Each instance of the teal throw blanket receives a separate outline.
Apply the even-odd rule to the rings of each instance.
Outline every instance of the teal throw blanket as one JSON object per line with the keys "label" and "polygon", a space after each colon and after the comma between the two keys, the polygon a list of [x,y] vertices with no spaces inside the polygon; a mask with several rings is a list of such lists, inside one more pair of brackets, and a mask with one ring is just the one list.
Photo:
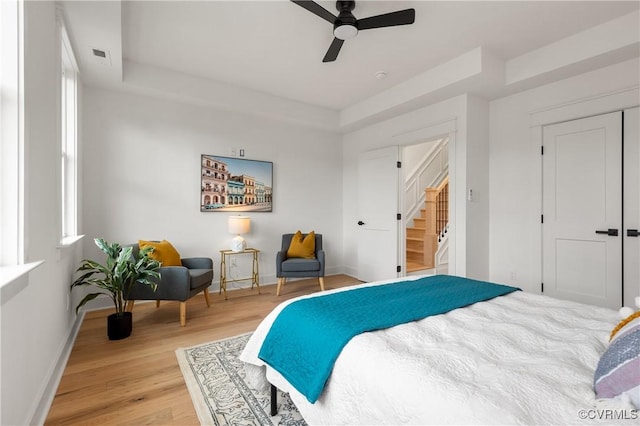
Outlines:
{"label": "teal throw blanket", "polygon": [[258,357],[275,369],[312,403],[318,399],[342,349],[353,337],[361,333],[382,329],[436,315],[513,292],[520,289],[512,287],[452,276],[440,275],[413,280],[360,288],[296,301],[285,307],[275,320],[261,347]]}

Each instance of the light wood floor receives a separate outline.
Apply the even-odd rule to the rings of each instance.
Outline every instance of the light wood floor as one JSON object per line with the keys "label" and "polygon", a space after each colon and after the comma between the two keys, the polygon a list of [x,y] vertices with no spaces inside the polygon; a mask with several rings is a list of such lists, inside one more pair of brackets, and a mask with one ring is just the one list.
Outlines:
{"label": "light wood floor", "polygon": [[[176,359],[175,349],[229,337],[254,330],[262,319],[279,303],[289,298],[319,291],[317,278],[286,283],[279,298],[275,295],[276,285],[261,285],[261,295],[248,289],[229,291],[227,301],[216,293],[211,293],[211,306],[207,308],[202,292],[187,302],[187,322],[185,327],[179,327],[179,302],[162,302],[158,309],[154,302],[136,304],[133,313],[133,332],[129,338],[118,341],[109,341],[106,335],[106,317],[112,310],[93,311],[86,314],[45,424],[52,425],[195,425],[199,423]],[[325,277],[325,289],[332,289],[361,283],[354,278],[343,275]]]}

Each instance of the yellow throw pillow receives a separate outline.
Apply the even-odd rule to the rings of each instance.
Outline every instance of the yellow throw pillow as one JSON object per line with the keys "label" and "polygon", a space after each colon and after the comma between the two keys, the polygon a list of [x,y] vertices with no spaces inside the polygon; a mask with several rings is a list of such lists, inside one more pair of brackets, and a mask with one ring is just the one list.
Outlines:
{"label": "yellow throw pillow", "polygon": [[315,259],[315,233],[316,232],[312,231],[303,239],[301,231],[298,230],[294,235],[292,239],[289,247],[287,253],[287,258],[302,258]]}
{"label": "yellow throw pillow", "polygon": [[154,250],[150,255],[150,257],[160,262],[162,267],[169,266],[182,266],[180,255],[174,247],[167,240],[163,240],[160,242],[139,240],[139,248],[141,249],[148,246],[152,246]]}
{"label": "yellow throw pillow", "polygon": [[622,329],[628,324],[632,322],[635,318],[640,318],[640,311],[637,311],[621,321],[620,321],[610,334],[610,339],[608,340],[612,341],[618,332]]}

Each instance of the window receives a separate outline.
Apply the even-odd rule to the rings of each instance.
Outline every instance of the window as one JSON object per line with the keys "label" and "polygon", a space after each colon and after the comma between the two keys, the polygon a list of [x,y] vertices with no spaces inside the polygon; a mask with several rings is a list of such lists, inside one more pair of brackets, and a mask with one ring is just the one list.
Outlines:
{"label": "window", "polygon": [[22,264],[24,260],[24,196],[23,124],[22,77],[22,2],[18,0],[2,0],[0,4],[0,266],[10,266]]}
{"label": "window", "polygon": [[[78,161],[77,156],[77,136],[78,132],[77,119],[77,112],[78,68],[65,27],[62,23],[60,27],[61,51],[61,119],[60,170],[60,185],[61,191],[60,195],[61,207],[61,241],[63,245],[72,242],[76,238],[78,231],[77,219],[78,215],[77,176]],[[60,16],[58,21],[63,22]]]}

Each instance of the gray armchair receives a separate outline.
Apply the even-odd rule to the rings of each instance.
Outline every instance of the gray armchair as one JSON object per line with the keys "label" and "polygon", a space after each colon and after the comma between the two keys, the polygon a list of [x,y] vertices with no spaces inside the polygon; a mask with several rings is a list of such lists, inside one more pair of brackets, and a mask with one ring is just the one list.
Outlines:
{"label": "gray armchair", "polygon": [[[277,290],[277,294],[279,297],[281,288],[285,283],[287,278],[301,278],[318,277],[321,290],[324,291],[325,254],[322,244],[322,234],[315,234],[315,259],[297,258],[287,258],[287,252],[294,234],[283,234],[282,241],[281,251],[278,252],[276,258],[276,275],[278,279]],[[306,237],[305,233],[302,238]]]}
{"label": "gray armchair", "polygon": [[[213,260],[205,257],[181,258],[182,266],[159,267],[159,271],[161,275],[160,279],[155,280],[157,287],[155,292],[148,286],[136,283],[129,291],[125,291],[125,297],[127,301],[127,310],[132,311],[135,300],[155,300],[158,308],[161,300],[180,301],[180,324],[184,327],[186,323],[186,301],[199,292],[203,292],[207,306],[210,306],[208,287],[212,284],[214,275],[213,270]],[[130,244],[136,257],[139,250],[138,244]]]}

